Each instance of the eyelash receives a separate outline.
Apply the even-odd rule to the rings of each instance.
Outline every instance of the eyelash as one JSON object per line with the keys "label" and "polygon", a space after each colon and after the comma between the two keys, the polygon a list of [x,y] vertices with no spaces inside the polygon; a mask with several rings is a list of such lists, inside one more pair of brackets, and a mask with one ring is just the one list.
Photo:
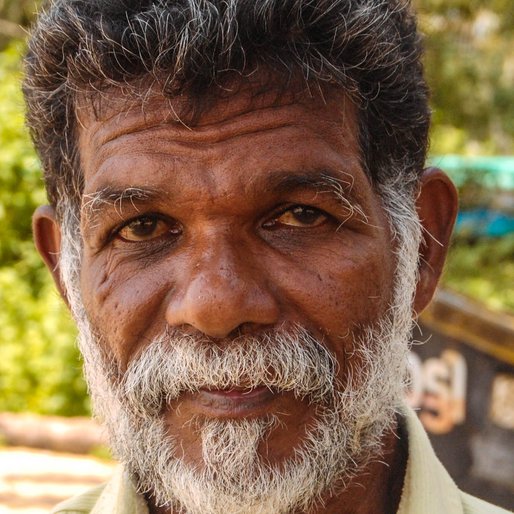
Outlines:
{"label": "eyelash", "polygon": [[[121,225],[112,230],[107,240],[111,241],[119,237],[121,239],[120,233],[123,229],[136,222],[142,220],[149,219],[155,221],[162,221],[166,223],[170,223],[170,220],[164,216],[156,213],[145,213],[145,214],[134,217],[126,221]],[[137,244],[137,241],[132,241],[129,243]]]}
{"label": "eyelash", "polygon": [[333,220],[333,216],[324,210],[314,206],[306,204],[297,203],[293,203],[285,206],[281,206],[274,211],[271,216],[267,216],[266,220],[262,223],[261,227],[265,227],[266,224],[271,223],[278,218],[282,216],[288,212],[288,211],[292,211],[296,208],[303,208],[312,210],[327,218],[327,221]]}
{"label": "eyelash", "polygon": [[[141,220],[150,219],[156,221],[162,221],[169,224],[170,220],[165,216],[155,213],[146,213],[146,214],[133,217],[111,231],[108,237],[108,243],[117,238],[118,238],[128,243],[134,244],[143,243],[147,244],[153,240],[151,239],[144,241],[125,241],[120,235],[121,231],[133,223]],[[289,211],[292,211],[296,208],[303,208],[315,211],[321,216],[325,216],[329,220],[333,219],[333,217],[325,211],[316,207],[310,205],[294,203],[279,207],[269,216],[262,222],[261,227],[267,229],[273,229],[273,222],[285,214]],[[290,230],[296,227],[290,226]],[[158,236],[156,240],[160,239]],[[288,227],[286,224],[284,227]]]}

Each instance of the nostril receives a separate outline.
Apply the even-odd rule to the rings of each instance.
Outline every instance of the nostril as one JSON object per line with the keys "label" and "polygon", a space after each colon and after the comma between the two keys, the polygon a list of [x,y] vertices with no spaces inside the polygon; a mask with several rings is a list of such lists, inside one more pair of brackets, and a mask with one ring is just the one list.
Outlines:
{"label": "nostril", "polygon": [[232,340],[244,336],[252,335],[254,336],[269,330],[276,326],[273,324],[262,324],[250,322],[246,322],[241,324],[228,334],[228,339]]}

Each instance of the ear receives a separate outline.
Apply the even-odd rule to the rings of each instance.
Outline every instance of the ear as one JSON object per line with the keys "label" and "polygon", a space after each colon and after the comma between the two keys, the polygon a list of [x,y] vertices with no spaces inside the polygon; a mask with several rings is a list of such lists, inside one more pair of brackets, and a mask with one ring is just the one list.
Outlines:
{"label": "ear", "polygon": [[423,173],[419,195],[416,202],[417,210],[423,229],[423,241],[420,248],[419,279],[416,290],[413,308],[417,316],[421,313],[431,300],[442,272],[458,208],[458,198],[456,188],[446,174],[438,168],[426,168]]}
{"label": "ear", "polygon": [[32,222],[33,235],[36,248],[52,275],[60,294],[66,303],[68,304],[64,286],[61,279],[59,266],[61,245],[61,230],[55,214],[55,210],[50,205],[45,205],[37,208],[33,215]]}

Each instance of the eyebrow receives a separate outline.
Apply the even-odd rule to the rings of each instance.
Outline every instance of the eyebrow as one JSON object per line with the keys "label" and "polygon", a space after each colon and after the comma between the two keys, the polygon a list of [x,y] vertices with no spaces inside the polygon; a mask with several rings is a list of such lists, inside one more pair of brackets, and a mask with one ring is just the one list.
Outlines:
{"label": "eyebrow", "polygon": [[97,191],[84,195],[81,210],[81,214],[89,223],[94,225],[99,216],[107,209],[114,209],[121,217],[123,208],[127,203],[131,204],[134,209],[137,210],[137,204],[151,199],[156,197],[160,194],[157,190],[139,187],[128,187],[123,189],[111,186],[107,186]]}
{"label": "eyebrow", "polygon": [[[265,179],[263,189],[278,195],[303,189],[311,189],[320,194],[329,194],[349,212],[348,218],[357,213],[367,223],[367,217],[354,191],[354,178],[350,173],[336,172],[325,169],[316,170],[292,173],[288,171],[279,171],[272,174]],[[139,186],[122,188],[111,186],[107,186],[99,190],[84,195],[81,210],[82,215],[89,225],[93,226],[105,210],[114,209],[121,218],[124,205],[130,204],[134,210],[138,211],[138,204],[161,197],[164,193],[158,190]]]}
{"label": "eyebrow", "polygon": [[358,214],[365,222],[369,221],[354,189],[354,177],[350,173],[340,172],[335,172],[331,170],[324,169],[296,173],[292,174],[289,172],[278,172],[274,174],[267,179],[267,189],[279,194],[293,191],[305,188],[314,189],[317,193],[324,194],[329,194],[336,199],[341,206],[349,211],[348,217]]}

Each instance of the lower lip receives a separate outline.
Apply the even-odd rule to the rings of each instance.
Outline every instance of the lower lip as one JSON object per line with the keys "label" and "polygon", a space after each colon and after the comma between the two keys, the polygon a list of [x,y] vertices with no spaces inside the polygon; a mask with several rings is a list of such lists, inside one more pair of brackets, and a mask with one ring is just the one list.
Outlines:
{"label": "lower lip", "polygon": [[194,397],[195,402],[203,413],[209,416],[216,417],[244,417],[261,414],[267,411],[268,406],[278,395],[271,391],[266,387],[263,386],[252,389],[209,390],[205,389],[201,389]]}

